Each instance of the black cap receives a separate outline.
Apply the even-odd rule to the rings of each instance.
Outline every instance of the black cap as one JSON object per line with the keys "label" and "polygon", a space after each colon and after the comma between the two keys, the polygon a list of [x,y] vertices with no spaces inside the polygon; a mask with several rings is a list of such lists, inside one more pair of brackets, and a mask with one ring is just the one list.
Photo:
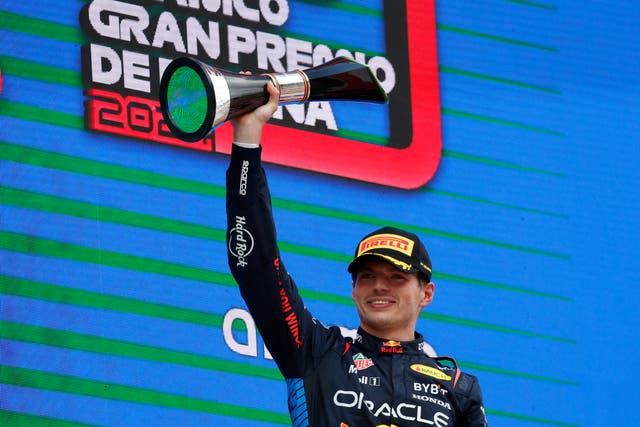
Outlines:
{"label": "black cap", "polygon": [[394,227],[384,227],[365,236],[359,243],[355,252],[354,258],[348,267],[348,271],[354,275],[359,268],[363,260],[373,257],[378,257],[390,263],[403,272],[412,273],[417,272],[423,274],[428,281],[431,281],[432,269],[431,261],[428,254],[424,246],[417,235]]}

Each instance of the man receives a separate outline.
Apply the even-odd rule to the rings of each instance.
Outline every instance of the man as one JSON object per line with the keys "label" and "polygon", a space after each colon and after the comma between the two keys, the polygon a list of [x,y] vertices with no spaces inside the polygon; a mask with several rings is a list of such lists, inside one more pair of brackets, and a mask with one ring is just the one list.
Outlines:
{"label": "man", "polygon": [[289,396],[289,408],[293,426],[329,427],[392,426],[486,426],[479,385],[475,377],[460,372],[452,358],[430,358],[424,353],[425,342],[415,329],[420,311],[433,300],[434,285],[431,281],[431,261],[417,235],[387,226],[364,237],[356,249],[355,257],[348,267],[353,279],[352,294],[361,321],[356,339],[344,338],[337,327],[327,328],[315,320],[305,308],[292,278],[288,275],[277,248],[269,191],[260,160],[260,139],[263,126],[277,108],[279,94],[273,86],[268,85],[270,99],[267,104],[239,118],[234,122],[235,136],[230,165],[227,172],[228,258],[230,267],[249,309],[270,352],[286,380]]}

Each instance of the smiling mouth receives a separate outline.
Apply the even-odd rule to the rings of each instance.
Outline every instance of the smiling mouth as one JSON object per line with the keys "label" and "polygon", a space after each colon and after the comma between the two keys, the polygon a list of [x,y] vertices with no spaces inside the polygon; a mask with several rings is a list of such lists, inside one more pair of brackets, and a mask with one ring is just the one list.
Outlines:
{"label": "smiling mouth", "polygon": [[368,303],[367,304],[374,308],[386,308],[396,303],[394,302],[396,301],[384,300],[370,300],[366,302]]}

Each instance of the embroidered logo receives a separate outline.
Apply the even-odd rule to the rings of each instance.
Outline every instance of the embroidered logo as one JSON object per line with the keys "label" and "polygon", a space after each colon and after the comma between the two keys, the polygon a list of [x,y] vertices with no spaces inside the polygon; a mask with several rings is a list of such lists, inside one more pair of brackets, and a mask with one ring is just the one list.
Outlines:
{"label": "embroidered logo", "polygon": [[452,378],[441,371],[435,368],[427,366],[420,364],[414,364],[410,366],[412,370],[421,374],[434,378],[442,380],[450,381]]}
{"label": "embroidered logo", "polygon": [[365,356],[361,353],[359,353],[353,356],[353,358],[354,364],[357,370],[360,371],[364,370],[374,365],[373,361],[369,358]]}

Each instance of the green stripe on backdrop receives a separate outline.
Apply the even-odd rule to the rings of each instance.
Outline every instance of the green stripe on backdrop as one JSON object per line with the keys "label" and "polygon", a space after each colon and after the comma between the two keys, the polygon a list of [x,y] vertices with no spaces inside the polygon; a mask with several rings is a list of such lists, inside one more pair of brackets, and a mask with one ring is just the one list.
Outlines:
{"label": "green stripe on backdrop", "polygon": [[497,410],[486,408],[485,410],[487,415],[495,416],[523,421],[531,422],[539,424],[548,425],[570,427],[582,427],[578,424],[560,421],[537,417],[530,416],[504,411]]}
{"label": "green stripe on backdrop", "polygon": [[322,216],[342,219],[353,222],[357,222],[380,226],[393,226],[426,235],[461,241],[532,254],[563,260],[569,260],[570,256],[565,254],[503,242],[486,239],[414,225],[391,220],[378,218],[336,209],[311,205],[296,201],[273,198],[273,207],[283,208],[289,210]]}
{"label": "green stripe on backdrop", "polygon": [[[74,288],[66,287],[4,275],[0,275],[0,294],[11,295],[42,300],[57,303],[67,304],[117,312],[146,316],[201,325],[214,328],[221,328],[223,324],[223,315],[165,304],[154,303],[137,299],[95,292]],[[234,322],[233,329],[239,331],[247,331],[242,322]]]}
{"label": "green stripe on backdrop", "polygon": [[[79,72],[23,59],[4,55],[0,55],[0,64],[5,75],[11,75],[46,82],[75,87],[82,87],[82,83],[81,76]],[[519,81],[441,65],[439,67],[440,72],[458,75],[479,80],[483,80],[514,87],[528,89],[560,95],[561,91],[554,89]],[[364,133],[360,133],[355,131],[344,131],[346,135],[351,135],[357,139],[366,139],[375,136]],[[379,140],[374,142],[381,144],[385,143],[387,139],[379,136]]]}
{"label": "green stripe on backdrop", "polygon": [[[82,83],[80,73],[74,71],[13,57],[0,55],[0,65],[2,65],[3,72],[7,75],[13,75],[24,78],[76,87],[82,87]],[[553,89],[518,81],[488,75],[445,66],[439,66],[440,72],[454,74],[476,79],[489,81],[506,85],[546,92],[559,95],[561,92]],[[340,136],[347,138],[375,143],[382,146],[388,142],[388,138],[347,129],[341,129],[336,133]]]}
{"label": "green stripe on backdrop", "polygon": [[520,165],[514,163],[491,159],[474,155],[444,149],[442,152],[443,156],[449,157],[474,163],[480,163],[496,167],[515,170],[523,172],[528,172],[562,178],[566,178],[566,174],[564,173],[543,170],[538,168],[533,168]]}
{"label": "green stripe on backdrop", "polygon": [[500,325],[490,324],[467,319],[455,318],[451,316],[430,312],[422,312],[419,318],[434,321],[481,329],[485,329],[503,333],[514,334],[553,341],[562,343],[575,345],[576,341],[572,339],[543,334],[521,330],[514,329]]}
{"label": "green stripe on backdrop", "polygon": [[[275,380],[283,380],[282,374],[275,368],[270,368],[218,358],[184,352],[98,336],[6,321],[0,321],[0,337],[5,339],[100,354],[180,365],[246,376]],[[579,385],[575,381],[511,370],[459,360],[457,360],[459,367],[504,376],[571,386]]]}
{"label": "green stripe on backdrop", "polygon": [[[80,87],[82,86],[80,74],[76,72],[7,56],[0,56],[0,62],[6,74],[48,82]],[[58,113],[51,110],[38,109],[24,104],[5,102],[4,107],[0,103],[0,113],[6,109],[6,115],[17,118],[39,121],[49,124],[58,125],[80,129],[79,120],[72,116]],[[455,158],[478,162],[494,166],[552,175],[563,175],[557,173],[545,171],[537,168],[526,167],[506,162],[458,153],[451,151],[443,150],[443,156],[449,156]],[[445,109],[442,114],[450,114],[469,119],[477,120],[505,126],[515,127],[542,132],[556,132],[534,126],[476,114]],[[444,71],[472,77],[541,90],[547,90],[538,86],[466,71],[448,67],[440,67]],[[384,145],[388,138],[345,129],[337,132],[338,136]]]}
{"label": "green stripe on backdrop", "polygon": [[224,198],[226,194],[224,187],[187,179],[180,178],[103,162],[32,148],[0,141],[0,159],[19,162],[35,166],[61,170],[84,175],[92,176],[165,189],[220,198]]}
{"label": "green stripe on backdrop", "polygon": [[570,218],[568,215],[547,211],[520,206],[512,205],[507,203],[497,202],[463,194],[440,190],[429,187],[422,188],[422,191],[437,195],[449,197],[467,201],[474,203],[483,204],[496,207],[539,215],[547,216],[565,220]]}
{"label": "green stripe on backdrop", "polygon": [[15,252],[35,254],[48,257],[66,259],[81,262],[107,266],[197,281],[232,287],[236,286],[234,279],[230,274],[222,273],[195,267],[149,258],[110,251],[101,250],[53,240],[45,239],[18,233],[0,231],[0,247]]}
{"label": "green stripe on backdrop", "polygon": [[[564,133],[551,129],[544,128],[539,126],[480,114],[442,107],[440,112],[445,115],[467,119],[508,127],[554,136],[564,136]],[[388,143],[388,138],[347,129],[341,129],[334,133],[338,136],[350,139],[367,142],[379,145],[384,145]]]}
{"label": "green stripe on backdrop", "polygon": [[[131,314],[146,316],[202,325],[214,328],[221,328],[223,324],[223,316],[218,314],[182,308],[165,304],[158,304],[132,298],[116,296],[61,286],[9,276],[0,275],[0,294],[17,296],[45,301]],[[461,366],[477,370],[518,377],[574,385],[577,383],[571,381],[492,367],[471,362],[458,361]],[[36,337],[44,337],[42,333],[24,333],[20,335],[3,335],[1,331],[11,332],[10,326],[0,328],[0,336],[7,338],[27,341],[50,345],[56,345],[54,340],[42,341],[32,339],[24,339],[25,336]],[[236,331],[247,331],[242,322],[233,322],[232,329]],[[160,359],[152,359],[170,363],[189,364],[164,357]],[[87,351],[91,351],[91,345],[82,347],[69,347]],[[119,353],[108,353],[132,357],[134,353],[128,353],[124,351]],[[33,326],[28,326],[34,331],[44,331],[48,329]],[[155,355],[164,350],[154,348]],[[87,341],[79,338],[70,341]],[[92,344],[96,351],[100,347]],[[205,367],[205,364],[191,366]],[[116,347],[115,340],[110,346]],[[5,325],[15,325],[8,321]],[[240,369],[234,373],[243,373]]]}
{"label": "green stripe on backdrop", "polygon": [[539,2],[535,1],[525,0],[505,0],[506,2],[513,3],[521,5],[528,6],[536,8],[549,10],[553,11],[557,11],[558,9],[557,5],[552,4]]}
{"label": "green stripe on backdrop", "polygon": [[[20,103],[0,99],[0,114],[18,119],[81,130],[85,130],[84,118],[80,116]],[[499,125],[506,126],[557,136],[565,136],[560,132],[526,124],[452,109],[442,108],[440,113],[447,115]],[[562,176],[562,174],[547,171],[537,168],[526,167],[511,163],[479,156],[467,155],[448,150],[443,150],[442,155],[490,165],[523,171],[556,176]],[[336,134],[342,133],[346,138],[356,135],[363,136],[364,134],[343,129]],[[371,142],[381,142],[380,137],[371,134]]]}
{"label": "green stripe on backdrop", "polygon": [[[30,78],[38,80],[81,87],[81,81],[79,73],[61,68],[52,67],[31,61],[5,56],[0,56],[0,62],[6,74],[10,74],[25,78]],[[443,156],[445,156],[507,168],[530,172],[561,176],[560,174],[500,161],[443,150]],[[372,142],[383,145],[387,142],[387,138],[355,131],[341,129],[337,134],[346,138]],[[18,118],[28,119],[28,117],[44,111],[30,111],[29,106],[22,104],[16,104],[15,111],[11,111],[11,105],[5,105],[8,115]],[[78,121],[67,115],[49,117],[48,110],[45,110],[42,119],[45,123],[56,124],[56,120],[73,128],[78,128]],[[488,76],[447,67],[440,67],[445,71],[497,81],[509,82],[508,80],[495,78]],[[499,124],[500,122],[490,118],[484,118],[483,121],[492,121]],[[523,83],[518,84],[529,87],[536,87]],[[466,118],[474,118],[467,115]],[[513,84],[518,83],[511,81]],[[545,89],[537,87],[541,90]],[[40,117],[39,113],[36,117]],[[536,210],[528,210],[534,212]]]}
{"label": "green stripe on backdrop", "polygon": [[[30,203],[32,198],[37,197],[45,198],[49,197],[52,201],[48,202],[42,201],[42,207],[36,206],[32,207],[35,209],[51,210],[56,212],[85,217],[86,214],[80,213],[69,213],[77,210],[73,209],[65,211],[52,207],[43,207],[49,205],[56,205],[60,203],[82,203],[64,199],[59,199],[53,196],[49,196],[5,187],[7,193],[0,200],[6,201],[11,204],[17,204],[26,207],[25,203]],[[501,208],[520,211],[563,219],[568,219],[567,215],[501,203],[470,196],[425,187],[422,191],[439,195],[455,198],[480,204],[484,204]],[[157,221],[170,221],[159,217],[150,217],[148,222],[143,223],[139,220],[134,222],[121,219],[122,223],[143,227],[159,229],[169,231],[175,228],[172,232],[182,234],[198,236],[199,235],[190,233],[185,230],[177,231],[182,228],[180,224],[186,225],[188,227],[195,226],[195,224],[183,223],[173,220],[174,226],[167,222],[161,227],[154,225],[152,219],[157,218]],[[97,219],[93,213],[97,210],[101,210],[100,214],[109,214],[110,208],[87,204],[87,208],[91,207],[89,212],[87,218]],[[118,214],[114,217],[108,217],[107,221],[112,222],[119,222],[120,219],[127,215],[127,211],[112,210]],[[340,261],[350,261],[340,254],[337,258],[328,254],[322,258],[339,260]],[[192,231],[198,233],[204,238],[207,234],[204,226]],[[223,239],[225,235],[214,237],[214,239]],[[17,192],[15,198],[9,193]],[[320,249],[314,249],[312,252],[321,251]],[[101,217],[100,220],[105,220],[105,217]]]}
{"label": "green stripe on backdrop", "polygon": [[[158,304],[131,298],[115,296],[60,286],[13,277],[0,275],[0,294],[17,296],[41,300],[56,303],[60,303],[165,319],[202,325],[217,328],[223,327],[223,315],[181,308],[164,304]],[[462,367],[499,374],[559,383],[575,385],[576,382],[543,376],[535,375],[468,362],[458,361]],[[25,338],[25,336],[40,337],[45,335],[33,333],[18,335],[10,334],[13,323],[8,322],[0,330],[0,335],[6,338],[40,343],[50,345],[57,345],[54,340],[45,341]],[[60,346],[89,351],[94,347],[96,352],[100,347],[94,344],[82,347],[71,347],[64,345]],[[234,322],[232,329],[238,331],[247,331],[242,322]],[[174,358],[169,359],[165,357],[160,359],[149,359],[172,363],[189,364],[183,362],[179,362]],[[118,353],[106,353],[134,357],[135,353],[127,353],[123,351]],[[43,331],[48,329],[33,326],[29,326],[30,330]],[[117,348],[115,341],[106,348]],[[154,349],[155,355],[163,349]],[[73,341],[86,341],[86,339],[74,339]],[[190,366],[206,367],[204,364]],[[240,369],[234,373],[243,373]],[[6,332],[3,336],[2,330]]]}
{"label": "green stripe on backdrop", "polygon": [[[64,36],[70,41],[80,42],[85,41],[78,28],[52,23],[42,20],[6,12],[0,12],[6,14],[7,29],[14,31],[21,31],[45,37],[49,33],[59,31],[61,27],[67,29],[61,33],[70,34],[74,36]],[[479,114],[442,108],[443,112],[461,117],[508,126],[521,128],[526,130],[554,135],[563,135],[559,132],[546,129],[536,126],[503,119],[485,116]],[[557,52],[557,49],[535,44],[466,29],[442,24],[438,24],[437,29],[454,32],[468,36],[482,38],[527,47]],[[308,37],[302,34],[284,32],[279,33],[283,36],[287,36],[309,41],[315,44],[326,44],[334,49],[343,48],[354,51],[361,50],[356,47],[351,47],[327,42],[323,40]],[[465,72],[467,76],[488,78],[485,75],[469,72]],[[383,53],[364,51],[369,56],[381,55]],[[374,135],[372,142],[380,141],[380,137]],[[25,22],[24,26],[17,24],[22,18]],[[355,132],[354,135],[361,137],[363,133]],[[492,78],[493,81],[500,81],[505,79]],[[526,85],[531,88],[538,87],[535,85]],[[512,85],[514,81],[509,81]]]}
{"label": "green stripe on backdrop", "polygon": [[[12,232],[0,231],[0,248],[15,252],[32,254],[49,257],[76,261],[174,277],[200,281],[225,286],[236,286],[232,276],[227,273],[222,273],[195,267],[110,251],[101,250]],[[421,318],[429,320],[511,334],[573,344],[573,340],[565,338],[532,332],[498,325],[433,313],[422,313]],[[300,294],[304,298],[350,306],[354,305],[350,297],[337,295],[306,289],[299,289]]]}
{"label": "green stripe on backdrop", "polygon": [[444,272],[433,272],[433,278],[437,280],[443,280],[478,286],[506,291],[514,293],[519,293],[528,295],[553,299],[568,302],[573,302],[575,298],[550,293],[542,292],[530,289],[494,282],[486,281],[465,276],[454,275]]}
{"label": "green stripe on backdrop", "polygon": [[14,102],[10,102],[4,99],[0,99],[0,115],[4,115],[10,117],[35,122],[81,130],[85,130],[84,121],[84,117],[71,114],[42,108],[30,105]]}
{"label": "green stripe on backdrop", "polygon": [[[101,222],[107,222],[171,233],[202,239],[207,239],[220,242],[225,242],[226,232],[224,230],[176,220],[119,209],[27,191],[5,186],[0,188],[0,204],[38,210],[46,212],[73,216]],[[493,282],[442,272],[434,273],[434,278],[479,286],[516,293],[565,301],[573,301],[573,299],[554,294]],[[353,259],[351,255],[281,241],[277,244],[282,251],[337,262],[348,263]]]}
{"label": "green stripe on backdrop", "polygon": [[[103,222],[108,222],[193,237],[221,242],[225,242],[226,236],[225,230],[182,221],[108,207],[75,200],[17,189],[5,186],[0,188],[0,204],[16,206],[53,213],[73,216]],[[284,242],[279,242],[280,249],[284,251],[339,262],[349,262],[352,257],[344,254],[303,245]]]}
{"label": "green stripe on backdrop", "polygon": [[50,83],[74,87],[82,87],[81,75],[76,71],[64,69],[65,68],[55,67],[37,62],[25,60],[18,58],[2,55],[0,55],[0,66],[5,77],[8,75],[17,76],[23,78]]}
{"label": "green stripe on backdrop", "polygon": [[488,372],[499,375],[516,377],[539,381],[566,385],[571,386],[579,386],[579,383],[575,381],[539,375],[535,375],[527,373],[484,365],[480,365],[469,361],[460,360],[456,358],[456,361],[459,366],[464,369],[468,369],[477,371]]}
{"label": "green stripe on backdrop", "polygon": [[315,5],[329,9],[338,10],[366,16],[378,17],[382,19],[384,14],[382,10],[367,7],[342,1],[330,0],[297,0],[296,3],[306,3]]}
{"label": "green stripe on backdrop", "polygon": [[225,230],[210,227],[188,222],[180,221],[153,215],[145,214],[69,199],[3,186],[0,190],[0,204],[9,205],[52,213],[73,216],[103,222],[119,224],[210,240],[224,242],[226,238]]}
{"label": "green stripe on backdrop", "polygon": [[470,112],[442,107],[441,110],[442,114],[467,119],[500,125],[502,126],[511,127],[543,134],[560,137],[565,136],[564,133],[558,131],[524,123],[502,119],[496,117],[488,116]]}
{"label": "green stripe on backdrop", "polygon": [[524,82],[516,80],[503,78],[495,76],[459,69],[457,68],[440,65],[439,70],[444,73],[447,73],[491,82],[514,87],[539,91],[561,96],[561,91],[554,89]]}
{"label": "green stripe on backdrop", "polygon": [[36,370],[0,365],[0,382],[13,385],[100,398],[114,400],[186,410],[232,417],[244,420],[253,420],[288,425],[290,420],[287,414],[201,399],[193,398],[182,395],[156,391],[142,388],[85,379],[77,377],[44,372]]}
{"label": "green stripe on backdrop", "polygon": [[[83,118],[81,116],[77,116],[66,113],[49,110],[25,104],[9,102],[0,98],[0,115],[11,117],[28,121],[37,122],[80,130],[85,130]],[[541,169],[524,166],[510,162],[499,160],[448,150],[442,150],[443,156],[496,167],[552,176],[563,177],[566,174]],[[475,116],[465,113],[461,117],[470,119],[474,119]],[[495,120],[486,116],[483,121]],[[494,121],[494,124],[500,124],[500,121]],[[483,116],[477,116],[479,121]],[[373,141],[378,137],[372,136]],[[342,132],[349,132],[343,129]]]}
{"label": "green stripe on backdrop", "polygon": [[45,20],[17,14],[5,11],[0,11],[0,29],[16,32],[26,33],[36,36],[53,39],[65,42],[80,44],[86,41],[79,28],[60,24]]}
{"label": "green stripe on backdrop", "polygon": [[384,56],[386,53],[377,51],[366,49],[359,46],[347,45],[343,43],[339,43],[320,38],[307,35],[295,32],[292,32],[280,29],[275,32],[278,36],[290,38],[306,41],[316,46],[319,45],[325,45],[335,51],[340,49],[344,49],[350,52],[359,52],[364,54],[368,59],[376,56]]}
{"label": "green stripe on backdrop", "polygon": [[515,39],[497,35],[468,29],[444,24],[437,24],[437,29],[443,31],[451,32],[471,37],[507,44],[554,53],[558,53],[558,49],[554,47]]}
{"label": "green stripe on backdrop", "polygon": [[[0,141],[0,159],[15,161],[88,175],[112,179],[197,194],[209,195],[217,197],[225,197],[225,187],[125,167],[51,152],[24,147]],[[326,207],[274,197],[272,201],[272,207],[309,214],[380,226],[391,225],[427,235],[462,241],[564,260],[570,260],[569,256],[564,254],[525,246],[496,241],[398,222]]]}
{"label": "green stripe on backdrop", "polygon": [[[56,303],[61,303],[112,311],[146,316],[196,324],[218,328],[222,326],[223,316],[217,314],[191,310],[164,304],[157,304],[131,298],[115,296],[49,284],[8,276],[0,276],[0,294],[17,296],[41,300]],[[458,361],[461,366],[477,370],[518,377],[575,385],[575,382],[543,376],[535,375],[468,362]],[[232,329],[238,331],[247,331],[242,322],[234,322]],[[49,345],[56,345],[54,341],[36,341],[32,339],[26,341],[37,342]],[[169,363],[185,363],[177,362],[175,358],[170,360],[166,359],[153,359]],[[6,335],[5,338],[25,340],[14,335]],[[76,348],[83,350],[90,351],[90,346]],[[0,336],[3,336],[1,330],[10,331],[9,327],[0,329]],[[114,354],[128,356],[123,353],[109,353]],[[41,336],[38,334],[29,334],[33,336]],[[205,367],[202,364],[193,366]],[[155,349],[156,353],[162,349]]]}
{"label": "green stripe on backdrop", "polygon": [[[112,383],[107,383],[70,376],[4,365],[0,365],[0,382],[13,385],[99,398],[194,411],[232,417],[247,420],[264,421],[279,424],[290,425],[290,417],[286,414],[194,398],[180,395]],[[528,421],[544,424],[572,427],[580,427],[575,424],[535,417],[498,410],[486,409],[487,414],[495,416]]]}
{"label": "green stripe on backdrop", "polygon": [[146,345],[98,336],[65,331],[49,328],[5,321],[0,321],[0,337],[5,339],[99,354],[193,367],[213,371],[272,380],[283,380],[282,376],[278,369],[258,366],[229,360]]}
{"label": "green stripe on backdrop", "polygon": [[62,420],[54,418],[16,412],[0,409],[0,425],[8,427],[17,426],[40,427],[80,427],[93,426],[93,424],[80,423]]}
{"label": "green stripe on backdrop", "polygon": [[[86,39],[79,28],[65,25],[0,10],[0,28],[10,31],[22,32],[42,37],[50,38],[73,43],[87,43]],[[442,31],[453,32],[464,36],[476,38],[554,53],[558,52],[557,48],[540,44],[473,30],[445,24],[437,23],[436,28]],[[383,53],[362,50],[357,47],[344,46],[321,39],[311,38],[303,34],[281,31],[277,33],[284,37],[293,37],[298,39],[310,41],[316,44],[323,44],[336,48],[344,48],[355,51],[362,51],[370,56],[382,55]]]}
{"label": "green stripe on backdrop", "polygon": [[389,138],[385,136],[380,136],[352,130],[344,129],[339,129],[336,133],[336,135],[342,138],[365,142],[377,145],[383,146],[389,144]]}

